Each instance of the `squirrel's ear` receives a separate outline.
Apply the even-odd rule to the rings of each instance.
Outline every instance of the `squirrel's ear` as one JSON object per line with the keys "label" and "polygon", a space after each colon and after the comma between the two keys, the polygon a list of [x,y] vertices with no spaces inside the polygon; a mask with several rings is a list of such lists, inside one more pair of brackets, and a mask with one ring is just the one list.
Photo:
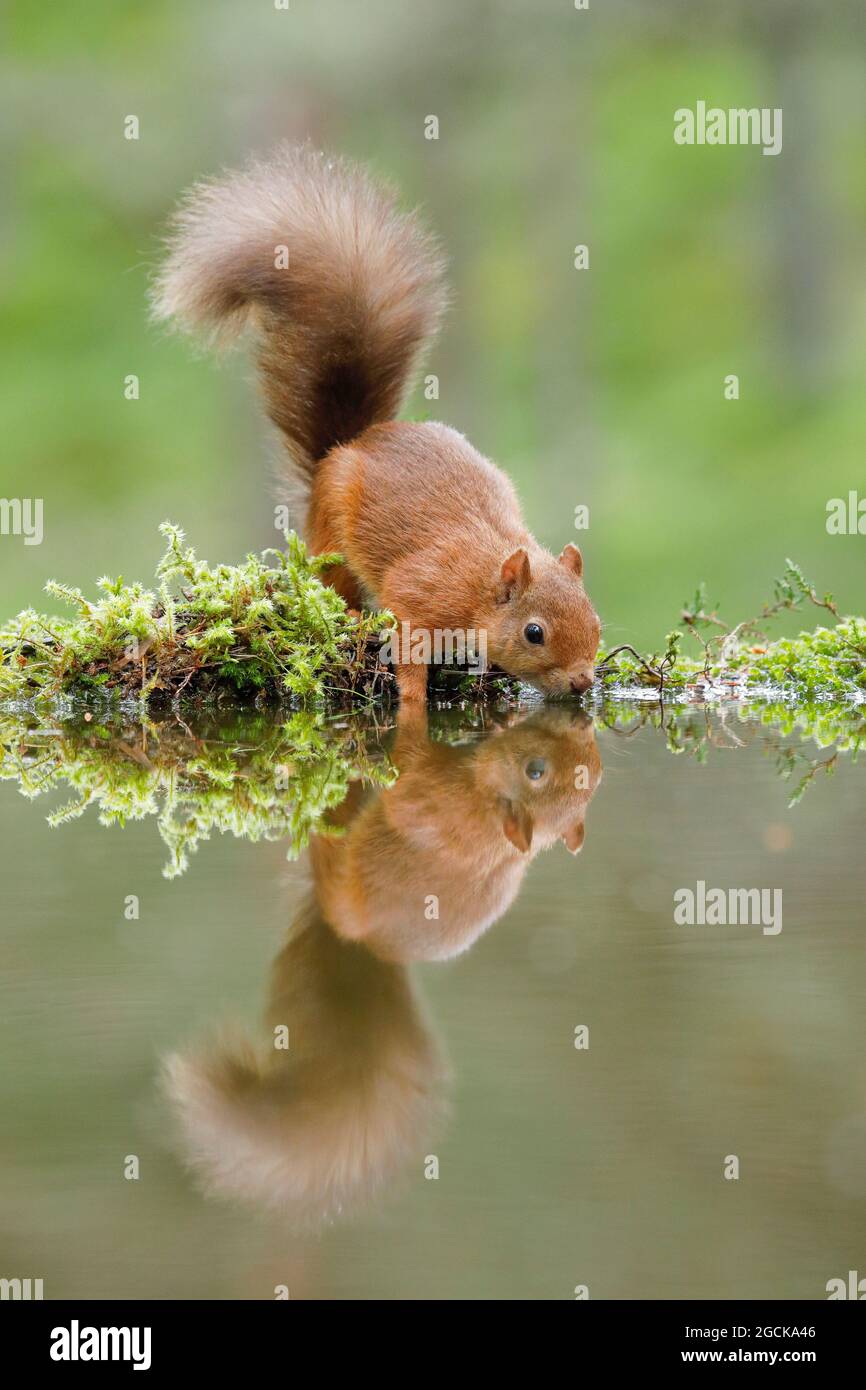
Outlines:
{"label": "squirrel's ear", "polygon": [[585,825],[581,820],[568,829],[561,837],[563,843],[572,855],[577,854],[583,846],[585,834]]}
{"label": "squirrel's ear", "polygon": [[534,827],[532,818],[525,806],[520,803],[508,800],[505,804],[503,819],[503,832],[510,843],[522,853],[528,853],[530,849],[532,840]]}
{"label": "squirrel's ear", "polygon": [[574,543],[568,543],[564,548],[558,558],[559,563],[572,572],[576,577],[581,578],[583,571],[583,561],[580,549]]}
{"label": "squirrel's ear", "polygon": [[528,553],[521,547],[514,551],[502,564],[500,575],[500,592],[503,599],[508,599],[514,592],[521,593],[530,582],[531,574]]}

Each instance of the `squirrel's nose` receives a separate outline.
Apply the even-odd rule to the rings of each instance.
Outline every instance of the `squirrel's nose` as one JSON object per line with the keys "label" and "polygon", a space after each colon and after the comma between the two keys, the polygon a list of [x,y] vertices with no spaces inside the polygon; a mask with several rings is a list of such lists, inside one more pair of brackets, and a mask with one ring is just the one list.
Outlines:
{"label": "squirrel's nose", "polygon": [[578,693],[582,693],[590,689],[593,683],[594,676],[594,672],[591,668],[570,677],[570,682],[572,690]]}

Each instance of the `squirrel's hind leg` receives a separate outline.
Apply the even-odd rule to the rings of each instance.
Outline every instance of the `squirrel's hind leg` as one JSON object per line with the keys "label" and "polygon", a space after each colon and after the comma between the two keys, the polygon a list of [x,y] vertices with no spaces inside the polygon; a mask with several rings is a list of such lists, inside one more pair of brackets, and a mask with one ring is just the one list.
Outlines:
{"label": "squirrel's hind leg", "polygon": [[[306,537],[310,554],[336,553],[346,555],[346,545],[340,521],[340,494],[330,473],[326,472],[316,478],[310,497],[307,515]],[[365,586],[348,563],[343,563],[329,567],[321,573],[322,581],[336,590],[351,608],[360,611],[366,606]]]}
{"label": "squirrel's hind leg", "polygon": [[321,573],[322,582],[335,589],[347,603],[348,607],[359,612],[366,606],[363,588],[359,580],[348,566],[344,564],[340,564],[328,568]]}

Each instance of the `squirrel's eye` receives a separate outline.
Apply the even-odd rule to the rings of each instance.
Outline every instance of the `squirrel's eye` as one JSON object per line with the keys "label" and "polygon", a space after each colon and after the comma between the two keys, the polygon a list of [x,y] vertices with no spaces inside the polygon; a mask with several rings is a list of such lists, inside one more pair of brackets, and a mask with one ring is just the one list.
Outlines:
{"label": "squirrel's eye", "polygon": [[544,633],[542,627],[536,623],[529,623],[524,630],[524,635],[529,642],[533,644],[539,645],[544,643]]}
{"label": "squirrel's eye", "polygon": [[526,763],[524,771],[528,779],[534,781],[540,780],[545,774],[547,765],[545,759],[540,757],[533,757]]}

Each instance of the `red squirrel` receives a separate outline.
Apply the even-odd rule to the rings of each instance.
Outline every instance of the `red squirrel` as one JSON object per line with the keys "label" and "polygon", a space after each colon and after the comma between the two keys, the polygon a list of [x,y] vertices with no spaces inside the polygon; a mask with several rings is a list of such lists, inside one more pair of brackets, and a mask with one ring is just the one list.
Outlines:
{"label": "red squirrel", "polygon": [[[154,316],[226,341],[249,324],[254,332],[267,412],[284,437],[292,470],[308,491],[306,537],[313,553],[338,552],[344,560],[325,574],[352,607],[379,605],[394,613],[404,632],[424,634],[458,630],[483,634],[488,662],[550,695],[586,691],[592,684],[601,624],[584,587],[582,552],[571,542],[555,558],[526,529],[512,483],[457,431],[441,423],[397,421],[414,369],[435,335],[446,301],[442,254],[415,215],[399,211],[393,194],[354,165],[301,147],[281,146],[272,158],[192,189],[175,213],[166,260],[153,291]],[[394,664],[401,702],[425,700],[428,666],[411,658],[412,638]]]}

